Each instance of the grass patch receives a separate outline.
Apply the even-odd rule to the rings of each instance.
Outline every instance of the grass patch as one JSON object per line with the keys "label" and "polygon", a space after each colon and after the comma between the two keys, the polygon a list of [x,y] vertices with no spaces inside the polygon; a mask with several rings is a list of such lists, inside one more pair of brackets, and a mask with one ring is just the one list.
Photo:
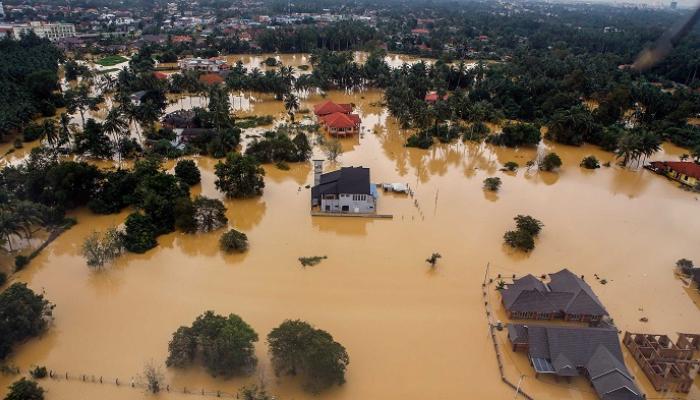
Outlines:
{"label": "grass patch", "polygon": [[314,266],[321,262],[322,260],[327,259],[327,256],[323,256],[301,257],[298,259],[302,265],[303,267],[310,266]]}
{"label": "grass patch", "polygon": [[113,56],[108,56],[96,61],[96,63],[102,66],[113,66],[127,61],[128,60],[124,57],[119,55],[111,55]]}

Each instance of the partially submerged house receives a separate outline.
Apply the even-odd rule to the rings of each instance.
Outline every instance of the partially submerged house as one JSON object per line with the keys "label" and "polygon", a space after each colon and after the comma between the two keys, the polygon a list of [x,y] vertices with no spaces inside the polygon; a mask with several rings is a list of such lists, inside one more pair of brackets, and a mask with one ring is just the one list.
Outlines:
{"label": "partially submerged house", "polygon": [[217,73],[221,71],[228,70],[229,67],[225,60],[217,58],[204,59],[202,58],[188,58],[178,61],[179,68],[183,71],[199,71],[212,73]]}
{"label": "partially submerged house", "polygon": [[371,214],[376,213],[376,204],[378,195],[376,186],[370,182],[370,169],[361,167],[344,167],[338,170],[322,174],[322,160],[314,160],[314,185],[311,190],[311,206],[319,208],[322,213],[340,213]]}
{"label": "partially submerged house", "polygon": [[531,319],[548,320],[561,318],[567,321],[597,322],[608,314],[603,305],[587,283],[566,268],[556,273],[549,275],[550,279],[549,283],[545,283],[530,274],[515,280],[501,291],[502,302],[510,319]]}
{"label": "partially submerged house", "polygon": [[511,324],[507,326],[509,340],[513,346],[513,350],[527,352],[531,364],[537,374],[547,374],[567,378],[581,376],[587,377],[601,400],[641,400],[645,398],[635,382],[633,377],[625,365],[616,329],[611,327],[594,328],[586,327],[569,327]]}
{"label": "partially submerged house", "polygon": [[694,162],[680,161],[653,161],[645,167],[680,183],[694,188],[700,186],[700,165]]}
{"label": "partially submerged house", "polygon": [[162,125],[168,128],[175,129],[196,128],[196,123],[195,119],[196,115],[195,111],[191,110],[179,110],[172,112],[165,115],[162,120]]}
{"label": "partially submerged house", "polygon": [[700,361],[695,356],[696,352],[700,351],[700,335],[679,333],[675,344],[667,335],[636,333],[625,332],[623,342],[640,366],[649,380],[657,391],[670,391],[688,393],[693,385],[697,371],[695,367],[700,365]]}
{"label": "partially submerged house", "polygon": [[353,108],[352,104],[339,104],[328,100],[314,106],[314,112],[318,119],[320,124],[333,136],[338,136],[342,137],[355,135],[360,132],[361,119],[359,115],[352,113]]}

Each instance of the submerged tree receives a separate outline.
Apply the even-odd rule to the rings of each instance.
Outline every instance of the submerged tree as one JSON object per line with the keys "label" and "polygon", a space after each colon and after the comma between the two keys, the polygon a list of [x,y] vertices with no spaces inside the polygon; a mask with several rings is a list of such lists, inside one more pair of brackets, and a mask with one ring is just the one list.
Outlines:
{"label": "submerged tree", "polygon": [[120,233],[114,226],[107,229],[104,233],[94,232],[87,237],[83,242],[81,251],[86,261],[88,266],[100,268],[117,258],[123,250],[122,237]]}
{"label": "submerged tree", "polygon": [[553,171],[561,167],[562,161],[560,157],[556,153],[552,152],[544,156],[543,160],[539,164],[539,168],[544,171]]}
{"label": "submerged tree", "polygon": [[186,183],[191,186],[199,183],[201,179],[201,174],[194,160],[181,160],[177,162],[174,170],[176,176]]}
{"label": "submerged tree", "polygon": [[221,191],[225,193],[227,197],[236,198],[241,198],[257,196],[261,194],[264,187],[264,182],[263,178],[265,171],[254,158],[236,153],[229,153],[226,158],[226,162],[220,162],[215,165],[215,173],[218,179],[215,182],[216,187]]}
{"label": "submerged tree", "polygon": [[436,265],[439,258],[440,259],[442,257],[440,253],[434,252],[436,253],[432,253],[431,255],[426,261],[430,266],[431,268],[435,268]]}
{"label": "submerged tree", "polygon": [[491,191],[495,192],[499,190],[502,183],[500,178],[498,177],[487,177],[483,182],[483,186],[485,190]]}
{"label": "submerged tree", "polygon": [[13,345],[20,343],[30,338],[37,336],[46,330],[52,318],[53,305],[40,294],[36,294],[23,283],[15,283],[0,293],[0,361],[5,359],[9,355]]}
{"label": "submerged tree", "polygon": [[340,343],[336,342],[328,332],[315,328],[306,322],[299,320],[287,320],[268,334],[267,341],[272,358],[272,362],[276,375],[300,375],[304,382],[304,388],[312,392],[317,393],[333,385],[342,385],[345,381],[345,371],[349,362],[349,358],[345,349]]}
{"label": "submerged tree", "polygon": [[234,229],[230,229],[230,230],[224,233],[220,238],[220,247],[223,251],[231,253],[232,252],[243,252],[247,250],[248,246],[247,235]]}
{"label": "submerged tree", "polygon": [[44,389],[32,380],[28,380],[24,377],[17,381],[16,381],[9,386],[9,390],[4,400],[44,400]]}

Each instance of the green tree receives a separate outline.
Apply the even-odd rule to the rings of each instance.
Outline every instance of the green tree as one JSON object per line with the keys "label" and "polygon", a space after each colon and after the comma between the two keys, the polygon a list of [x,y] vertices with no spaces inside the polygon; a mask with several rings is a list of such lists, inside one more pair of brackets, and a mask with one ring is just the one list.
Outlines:
{"label": "green tree", "polygon": [[39,386],[35,381],[26,379],[24,377],[17,381],[16,381],[9,386],[9,390],[7,394],[4,398],[4,400],[44,400],[44,389]]}
{"label": "green tree", "polygon": [[556,153],[552,152],[544,156],[543,160],[539,164],[539,168],[544,171],[553,171],[561,167],[562,161],[560,157]]}
{"label": "green tree", "polygon": [[349,362],[349,358],[345,349],[340,343],[336,342],[328,332],[315,328],[306,322],[299,320],[287,320],[268,334],[267,341],[272,358],[272,362],[276,375],[299,375],[303,377],[305,389],[316,393],[333,385],[342,385],[345,381],[345,371]]}
{"label": "green tree", "polygon": [[4,360],[10,352],[13,345],[20,343],[30,338],[37,336],[46,330],[51,319],[54,306],[40,294],[36,294],[23,283],[15,283],[0,293],[0,360]]}
{"label": "green tree", "polygon": [[247,235],[234,229],[230,229],[230,230],[224,233],[220,238],[220,247],[223,251],[231,253],[232,252],[243,252],[247,250],[248,246]]}
{"label": "green tree", "polygon": [[593,155],[591,155],[586,157],[581,161],[580,165],[582,168],[591,169],[595,169],[600,168],[600,163],[597,158]]}
{"label": "green tree", "polygon": [[537,236],[541,231],[544,226],[542,222],[528,215],[517,215],[514,219],[516,222],[516,226],[518,230],[524,231],[533,236]]}
{"label": "green tree", "polygon": [[483,187],[484,189],[489,191],[496,192],[499,190],[502,183],[500,178],[498,177],[487,177],[483,182]]}
{"label": "green tree", "polygon": [[533,236],[527,232],[522,230],[516,230],[514,231],[507,231],[504,235],[504,242],[511,247],[519,249],[523,251],[528,252],[534,249],[535,245]]}
{"label": "green tree", "polygon": [[125,222],[125,231],[122,238],[122,243],[127,250],[134,253],[143,253],[157,245],[156,236],[156,229],[150,218],[140,213],[132,213],[127,218]]}
{"label": "green tree", "polygon": [[175,167],[175,175],[184,182],[191,186],[199,183],[201,179],[201,174],[196,164],[193,160],[179,160]]}
{"label": "green tree", "polygon": [[117,258],[123,250],[122,237],[115,227],[111,227],[103,233],[94,232],[85,239],[82,245],[81,251],[86,260],[88,266],[100,268]]}
{"label": "green tree", "polygon": [[215,182],[216,187],[221,191],[225,193],[227,197],[236,198],[241,198],[257,196],[261,194],[264,187],[264,170],[255,159],[249,156],[235,153],[229,153],[226,158],[226,162],[220,162],[215,165],[215,173],[218,179]]}
{"label": "green tree", "polygon": [[518,124],[508,124],[504,126],[500,134],[489,137],[489,141],[495,144],[502,145],[509,147],[530,146],[536,146],[540,141],[540,131],[536,126],[526,123],[520,123]]}

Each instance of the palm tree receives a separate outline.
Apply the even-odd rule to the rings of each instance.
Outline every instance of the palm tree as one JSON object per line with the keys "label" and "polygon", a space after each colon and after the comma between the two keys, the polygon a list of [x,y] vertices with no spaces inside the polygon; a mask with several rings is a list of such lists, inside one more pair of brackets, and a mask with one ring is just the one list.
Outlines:
{"label": "palm tree", "polygon": [[127,131],[128,131],[129,123],[125,118],[121,108],[112,108],[109,112],[103,124],[103,131],[107,134],[111,136],[112,141],[117,153],[118,165],[121,169],[121,141]]}
{"label": "palm tree", "polygon": [[284,105],[287,112],[290,117],[291,123],[294,124],[295,122],[295,113],[300,107],[298,99],[293,93],[287,93],[284,98]]}
{"label": "palm tree", "polygon": [[9,247],[10,251],[13,251],[12,247],[11,238],[13,236],[19,235],[22,230],[17,220],[15,213],[11,210],[4,209],[0,209],[0,237]]}

